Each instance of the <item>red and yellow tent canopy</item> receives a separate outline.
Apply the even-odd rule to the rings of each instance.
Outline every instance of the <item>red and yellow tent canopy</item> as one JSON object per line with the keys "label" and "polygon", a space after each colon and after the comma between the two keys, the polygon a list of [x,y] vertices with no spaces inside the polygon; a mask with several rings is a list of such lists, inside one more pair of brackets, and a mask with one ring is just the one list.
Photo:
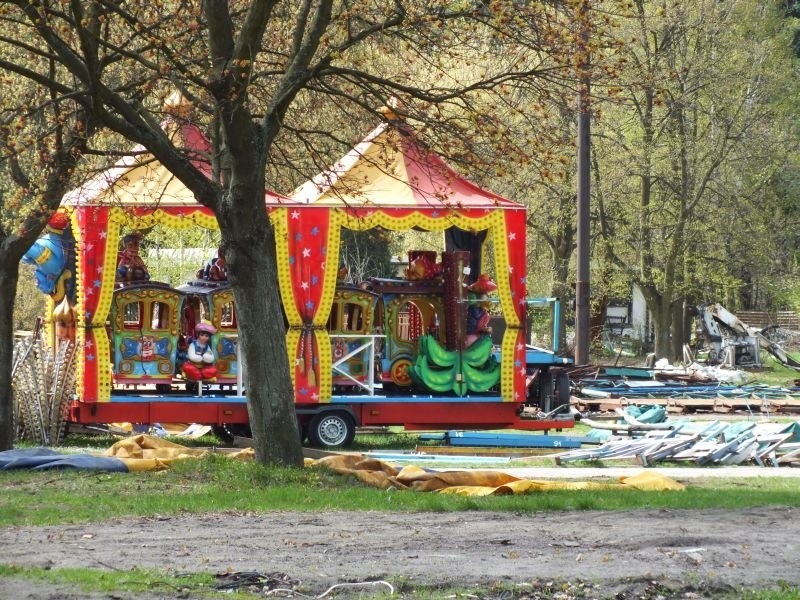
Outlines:
{"label": "red and yellow tent canopy", "polygon": [[[493,241],[498,292],[507,324],[503,345],[503,356],[515,359],[503,361],[501,382],[503,399],[520,401],[524,399],[525,381],[525,342],[522,324],[525,313],[526,283],[526,212],[524,207],[484,189],[467,180],[417,141],[412,129],[402,121],[392,119],[380,125],[332,167],[296,189],[289,197],[304,206],[288,210],[285,223],[276,218],[276,224],[287,232],[297,221],[300,231],[318,231],[320,235],[299,237],[287,235],[288,247],[278,249],[280,263],[292,268],[281,270],[281,288],[290,323],[294,327],[302,323],[301,329],[291,331],[290,347],[305,347],[309,336],[325,337],[324,328],[335,288],[336,270],[328,267],[327,256],[338,257],[340,228],[362,230],[377,227],[400,231],[418,228],[430,231],[443,231],[454,227],[467,232],[488,232],[487,240]],[[322,364],[330,364],[330,343],[321,340],[315,346]],[[322,394],[330,388],[330,373],[322,373]],[[294,381],[304,390],[302,374],[298,372]]]}
{"label": "red and yellow tent canopy", "polygon": [[[331,399],[331,372],[319,366],[331,364],[330,343],[325,327],[335,291],[341,227],[359,230],[380,226],[392,230],[422,229],[440,232],[455,227],[468,232],[486,232],[494,245],[495,275],[507,326],[503,344],[504,361],[501,382],[503,399],[522,401],[525,393],[525,343],[522,325],[525,309],[526,281],[525,207],[485,190],[465,179],[416,141],[412,130],[402,122],[390,121],[380,125],[329,170],[308,181],[287,197],[266,191],[264,204],[276,231],[280,287],[288,322],[287,349],[295,365],[292,374],[297,402],[325,402]],[[119,240],[122,228],[144,229],[159,223],[173,228],[218,227],[212,211],[198,204],[189,190],[146,152],[137,148],[111,168],[65,196],[62,205],[71,215],[76,240],[78,344],[83,357],[78,393],[85,402],[102,402],[111,400],[111,374],[106,360],[110,353],[105,327],[111,305]],[[210,175],[207,158],[210,144],[196,125],[174,121],[164,129],[179,145],[196,155],[196,165]],[[313,354],[311,361],[299,360]]]}

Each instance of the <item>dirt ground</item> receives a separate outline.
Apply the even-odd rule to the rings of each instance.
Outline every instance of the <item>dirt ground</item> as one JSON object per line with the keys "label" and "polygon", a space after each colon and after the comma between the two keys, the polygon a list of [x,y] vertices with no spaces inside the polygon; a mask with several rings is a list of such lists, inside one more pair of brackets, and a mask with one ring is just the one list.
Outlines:
{"label": "dirt ground", "polygon": [[[719,510],[540,513],[531,516],[481,512],[445,513],[330,512],[323,514],[285,512],[125,519],[116,522],[52,527],[13,527],[0,530],[1,563],[55,568],[74,567],[125,570],[135,567],[162,568],[174,573],[196,572],[223,573],[252,572],[274,578],[265,587],[293,590],[293,597],[368,597],[389,587],[365,582],[392,578],[397,597],[410,597],[414,588],[432,586],[443,591],[450,585],[462,590],[499,583],[515,593],[479,593],[472,598],[711,598],[738,590],[787,585],[800,590],[800,511],[792,508],[769,507],[738,511]],[[17,579],[0,578],[0,598],[38,600],[81,598],[198,598],[200,591],[160,589],[156,581],[148,594],[87,595],[64,585],[33,585]],[[272,598],[289,592],[271,592]]]}

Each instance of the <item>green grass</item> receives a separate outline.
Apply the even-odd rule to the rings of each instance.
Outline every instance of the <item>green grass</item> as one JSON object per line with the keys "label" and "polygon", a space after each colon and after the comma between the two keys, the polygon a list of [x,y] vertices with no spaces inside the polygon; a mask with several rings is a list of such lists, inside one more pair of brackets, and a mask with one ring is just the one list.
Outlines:
{"label": "green grass", "polygon": [[[794,382],[800,378],[800,371],[783,365],[774,357],[763,351],[761,355],[763,370],[759,371],[752,371],[748,372],[748,385],[759,383],[772,386],[789,387],[794,386]],[[794,359],[800,361],[800,357],[795,353],[789,353]]]}
{"label": "green grass", "polygon": [[216,453],[203,458],[179,460],[164,472],[109,473],[78,471],[18,471],[0,472],[0,526],[19,525],[48,525],[102,521],[125,516],[149,516],[212,512],[264,512],[274,510],[320,511],[325,510],[455,511],[472,510],[494,510],[518,513],[579,510],[627,510],[639,508],[740,508],[767,505],[800,506],[800,494],[796,494],[796,480],[777,478],[719,479],[692,480],[685,491],[665,493],[644,492],[631,489],[539,492],[513,496],[470,497],[399,490],[382,490],[366,486],[353,477],[334,473],[324,468],[266,468],[251,461],[240,461]]}
{"label": "green grass", "polygon": [[[8,577],[70,586],[77,590],[89,593],[93,592],[162,593],[170,597],[186,597],[187,592],[212,591],[215,582],[214,576],[209,573],[183,574],[175,575],[153,570],[135,569],[122,571],[79,568],[47,569],[36,567],[19,567],[0,564],[0,577]],[[210,598],[223,596],[215,594],[208,594]]]}

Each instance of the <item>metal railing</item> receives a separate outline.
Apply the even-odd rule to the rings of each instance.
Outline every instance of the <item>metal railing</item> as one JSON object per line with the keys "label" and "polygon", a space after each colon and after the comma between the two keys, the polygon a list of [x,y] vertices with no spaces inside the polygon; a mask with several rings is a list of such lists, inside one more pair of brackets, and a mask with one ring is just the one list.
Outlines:
{"label": "metal railing", "polygon": [[[364,340],[358,347],[352,350],[342,357],[332,363],[332,373],[345,378],[366,391],[371,396],[375,396],[375,367],[376,353],[375,348],[377,339],[385,339],[386,335],[330,334],[331,340],[339,339],[360,340]],[[343,369],[343,365],[351,358],[363,352],[367,352],[365,361],[367,378],[365,382],[354,377]]]}

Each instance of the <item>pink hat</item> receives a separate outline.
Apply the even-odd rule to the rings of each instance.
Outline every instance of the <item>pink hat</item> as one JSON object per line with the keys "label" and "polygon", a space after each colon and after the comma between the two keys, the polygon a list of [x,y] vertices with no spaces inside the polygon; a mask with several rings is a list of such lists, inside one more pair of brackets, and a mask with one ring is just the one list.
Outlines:
{"label": "pink hat", "polygon": [[209,321],[203,320],[196,325],[194,330],[195,336],[199,336],[200,333],[207,333],[210,335],[216,334],[217,330]]}

